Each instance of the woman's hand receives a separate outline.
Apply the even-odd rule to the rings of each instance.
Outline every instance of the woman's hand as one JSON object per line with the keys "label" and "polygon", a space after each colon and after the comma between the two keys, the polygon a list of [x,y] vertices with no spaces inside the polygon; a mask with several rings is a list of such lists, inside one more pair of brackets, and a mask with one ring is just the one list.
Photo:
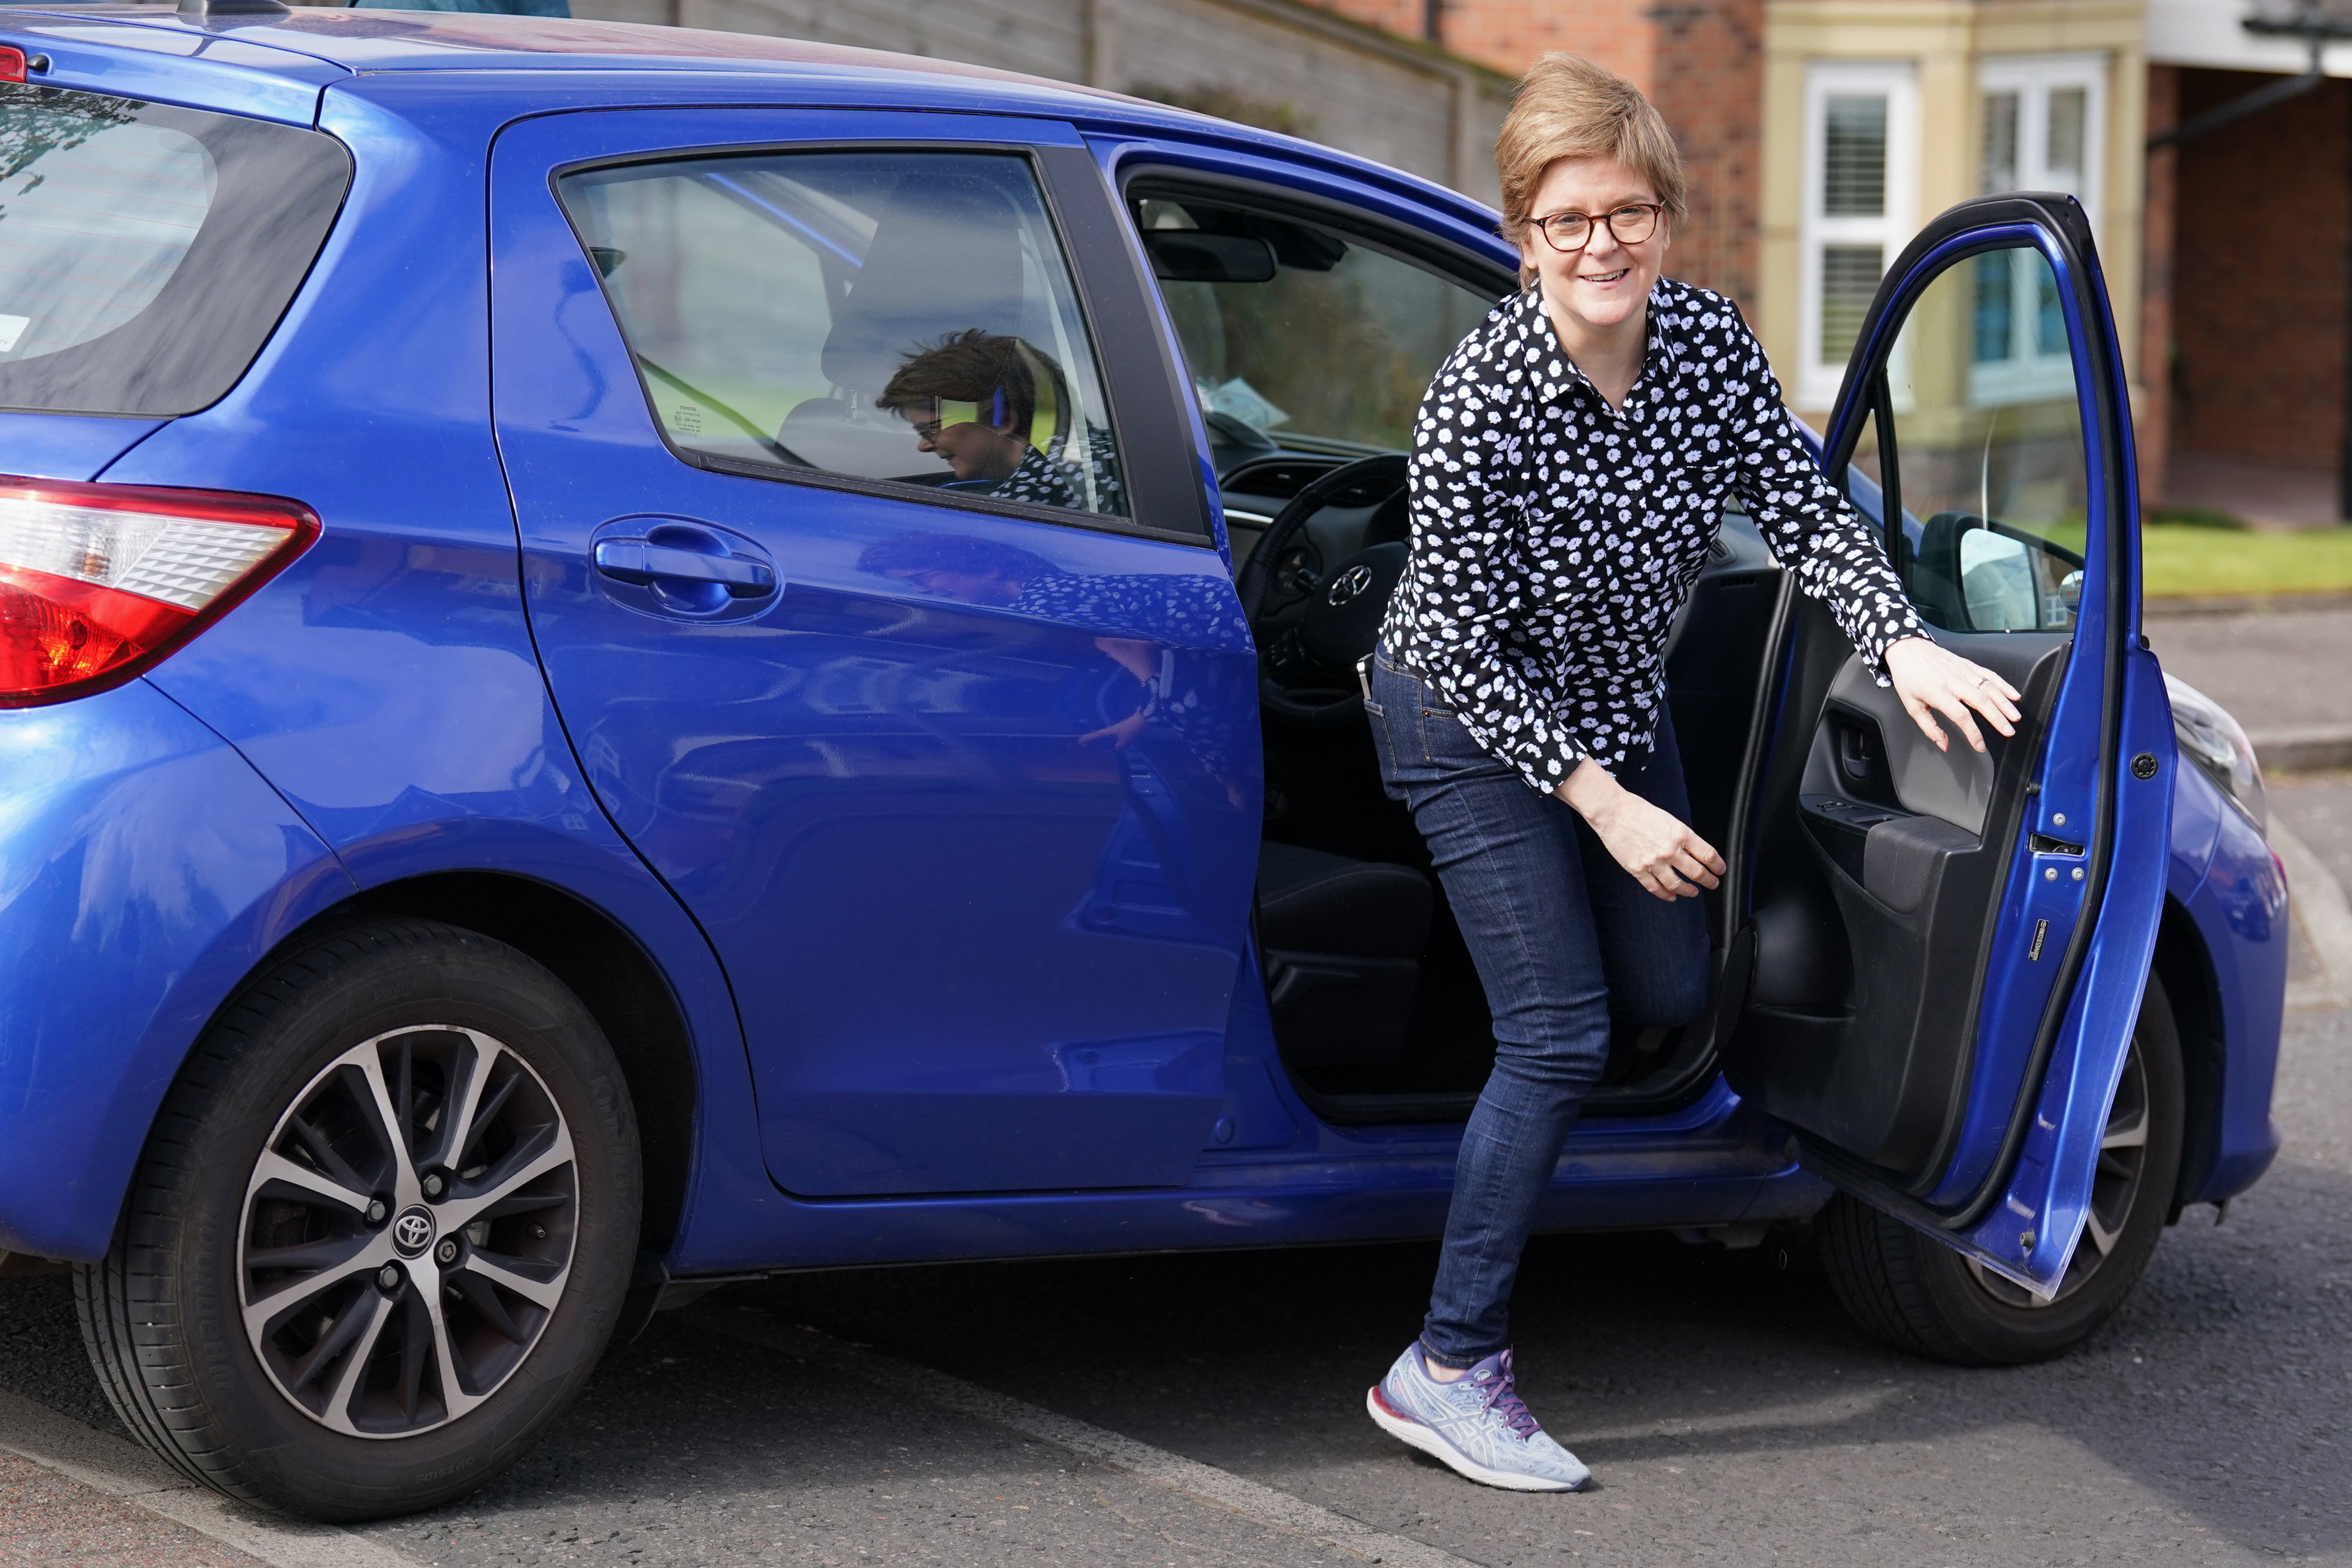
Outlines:
{"label": "woman's hand", "polygon": [[1717,887],[1727,867],[1717,852],[1680,820],[1622,786],[1600,764],[1587,758],[1555,792],[1587,821],[1613,858],[1652,894],[1668,902]]}
{"label": "woman's hand", "polygon": [[1984,752],[1987,747],[1970,710],[1980,716],[2003,737],[2012,736],[2021,714],[2018,691],[2003,678],[1921,635],[1900,640],[1887,649],[1884,662],[1895,693],[1920,729],[1940,750],[1948,751],[1948,736],[1932,715],[1941,713],[1956,724],[1974,751]]}

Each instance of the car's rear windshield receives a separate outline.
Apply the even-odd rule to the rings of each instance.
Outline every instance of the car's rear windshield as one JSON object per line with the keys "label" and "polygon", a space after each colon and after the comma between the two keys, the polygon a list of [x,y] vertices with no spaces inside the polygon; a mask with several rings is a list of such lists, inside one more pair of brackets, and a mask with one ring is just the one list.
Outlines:
{"label": "car's rear windshield", "polygon": [[200,410],[228,392],[254,359],[316,257],[349,183],[351,158],[338,141],[310,130],[140,100],[23,85],[0,84],[0,409],[163,417]]}

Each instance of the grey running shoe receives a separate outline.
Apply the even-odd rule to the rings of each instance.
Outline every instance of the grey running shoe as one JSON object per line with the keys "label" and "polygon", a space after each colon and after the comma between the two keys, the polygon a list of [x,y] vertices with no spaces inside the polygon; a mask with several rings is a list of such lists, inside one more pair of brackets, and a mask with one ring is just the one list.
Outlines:
{"label": "grey running shoe", "polygon": [[1590,1470],[1574,1456],[1544,1433],[1516,1391],[1509,1349],[1478,1362],[1455,1382],[1440,1382],[1428,1373],[1418,1340],[1402,1354],[1382,1381],[1367,1393],[1367,1409],[1377,1425],[1402,1441],[1434,1457],[1468,1479],[1498,1488],[1535,1491],[1576,1491],[1590,1483]]}

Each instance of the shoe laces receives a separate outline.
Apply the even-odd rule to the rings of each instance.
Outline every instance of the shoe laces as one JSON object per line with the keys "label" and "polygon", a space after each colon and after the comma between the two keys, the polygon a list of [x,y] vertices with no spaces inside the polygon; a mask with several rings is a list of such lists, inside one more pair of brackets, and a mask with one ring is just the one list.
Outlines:
{"label": "shoe laces", "polygon": [[1516,1389],[1511,1351],[1506,1350],[1500,1355],[1497,1373],[1482,1389],[1482,1411],[1495,1415],[1523,1439],[1533,1437],[1539,1429],[1538,1424]]}

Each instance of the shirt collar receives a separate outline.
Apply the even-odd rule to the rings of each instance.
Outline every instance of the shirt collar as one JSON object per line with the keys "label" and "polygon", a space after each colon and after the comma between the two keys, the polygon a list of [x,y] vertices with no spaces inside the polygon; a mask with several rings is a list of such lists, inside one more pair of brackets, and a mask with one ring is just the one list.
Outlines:
{"label": "shirt collar", "polygon": [[[1592,389],[1589,379],[1562,349],[1549,318],[1543,307],[1540,282],[1533,282],[1516,299],[1514,323],[1517,343],[1537,392],[1546,402],[1559,402],[1576,386]],[[1652,380],[1664,374],[1669,360],[1680,359],[1678,335],[1669,325],[1677,319],[1668,299],[1665,280],[1662,278],[1648,294],[1643,361],[1623,407],[1630,408],[1642,400]]]}

